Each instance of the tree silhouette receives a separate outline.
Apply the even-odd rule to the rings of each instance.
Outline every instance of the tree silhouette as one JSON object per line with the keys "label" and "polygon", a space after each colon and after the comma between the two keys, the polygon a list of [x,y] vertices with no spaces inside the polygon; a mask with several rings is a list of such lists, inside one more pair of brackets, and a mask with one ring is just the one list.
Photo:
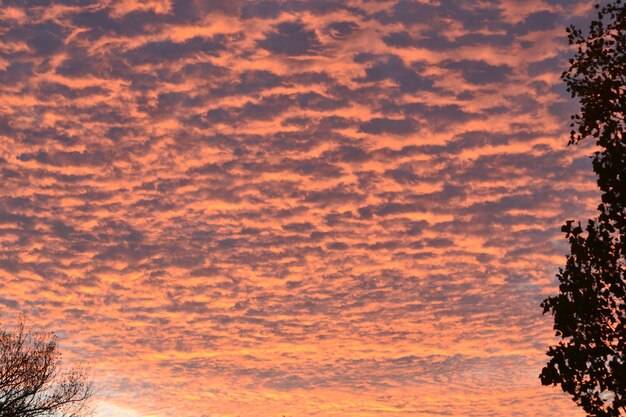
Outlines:
{"label": "tree silhouette", "polygon": [[67,371],[61,371],[60,366],[61,356],[57,349],[57,338],[51,333],[37,333],[25,330],[23,318],[13,332],[6,329],[0,330],[0,417],[78,417],[88,414],[87,401],[93,394],[93,386],[83,368],[73,368]]}
{"label": "tree silhouette", "polygon": [[568,220],[562,228],[571,247],[565,267],[559,270],[559,294],[542,302],[544,313],[551,312],[554,318],[554,328],[561,341],[546,352],[550,359],[539,377],[544,385],[559,384],[589,416],[611,417],[626,415],[626,158],[626,144],[624,136],[626,104],[626,7],[620,0],[616,0],[603,7],[596,5],[597,17],[592,22],[587,35],[572,25],[568,30],[569,44],[578,47],[574,57],[570,62],[570,68],[561,75],[573,97],[580,101],[580,112],[572,117],[570,145],[592,137],[599,149],[593,155],[593,167],[602,196],[596,218],[588,220],[584,230],[580,223]]}

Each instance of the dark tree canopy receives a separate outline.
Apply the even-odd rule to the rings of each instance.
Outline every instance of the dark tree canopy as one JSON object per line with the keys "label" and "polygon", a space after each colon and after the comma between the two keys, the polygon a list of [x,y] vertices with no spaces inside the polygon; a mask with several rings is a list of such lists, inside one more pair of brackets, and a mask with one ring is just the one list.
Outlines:
{"label": "dark tree canopy", "polygon": [[15,330],[0,329],[0,417],[78,417],[87,415],[89,412],[87,400],[91,397],[93,392],[92,385],[84,369],[76,367],[63,372],[60,368],[61,355],[58,351],[57,339],[52,333],[38,333],[26,331],[23,320]]}
{"label": "dark tree canopy", "polygon": [[626,144],[624,136],[626,105],[626,6],[617,0],[603,7],[596,5],[597,16],[590,26],[588,35],[573,26],[568,29],[570,45],[578,47],[574,57],[570,62],[570,68],[561,75],[573,97],[580,101],[581,111],[572,117],[571,145],[590,138],[599,146],[593,157],[593,166],[602,195],[596,218],[588,220],[584,229],[579,222],[567,221],[562,230],[571,244],[565,267],[559,270],[559,295],[547,298],[542,304],[545,313],[551,312],[554,318],[554,328],[561,341],[547,352],[550,359],[540,375],[543,385],[559,384],[589,416],[611,417],[626,415]]}

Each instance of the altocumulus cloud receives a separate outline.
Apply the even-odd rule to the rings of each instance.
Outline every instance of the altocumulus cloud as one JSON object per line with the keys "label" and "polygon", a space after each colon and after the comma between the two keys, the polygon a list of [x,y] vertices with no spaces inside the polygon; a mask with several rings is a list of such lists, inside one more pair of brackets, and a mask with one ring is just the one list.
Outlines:
{"label": "altocumulus cloud", "polygon": [[565,148],[565,122],[572,107],[557,80],[567,56],[563,27],[587,12],[580,1],[481,2],[472,0],[412,1],[112,1],[5,1],[0,11],[0,168],[2,183],[0,198],[0,309],[6,315],[27,311],[36,323],[62,332],[69,360],[86,359],[93,364],[106,404],[97,412],[163,416],[229,415],[410,416],[446,413],[452,416],[573,416],[569,401],[540,387],[536,378],[550,337],[549,323],[542,321],[536,305],[555,287],[552,279],[564,251],[558,228],[564,218],[580,218],[594,209],[595,191],[585,148]]}

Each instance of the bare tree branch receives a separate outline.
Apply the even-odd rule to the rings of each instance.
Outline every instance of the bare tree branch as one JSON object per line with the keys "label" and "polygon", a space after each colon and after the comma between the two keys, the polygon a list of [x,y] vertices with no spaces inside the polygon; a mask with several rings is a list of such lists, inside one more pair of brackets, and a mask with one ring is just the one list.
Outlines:
{"label": "bare tree branch", "polygon": [[0,329],[0,417],[82,417],[89,414],[88,400],[93,396],[93,385],[85,368],[77,367],[65,371],[61,371],[61,355],[58,351],[57,338],[53,333],[39,333],[26,330],[23,318],[15,329],[11,331],[4,329]]}

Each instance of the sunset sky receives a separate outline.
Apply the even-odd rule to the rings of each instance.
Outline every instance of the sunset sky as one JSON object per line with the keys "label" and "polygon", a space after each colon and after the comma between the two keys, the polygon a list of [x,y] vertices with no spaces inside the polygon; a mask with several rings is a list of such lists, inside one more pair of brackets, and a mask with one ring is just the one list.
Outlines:
{"label": "sunset sky", "polygon": [[57,332],[67,365],[84,360],[91,367],[97,388],[96,417],[403,417],[407,416],[544,417],[584,416],[558,388],[542,387],[538,377],[554,339],[549,316],[541,317],[540,301],[557,291],[555,275],[568,249],[559,229],[565,220],[591,217],[599,200],[586,145],[567,147],[569,115],[577,110],[559,78],[570,56],[565,31],[567,24],[588,25],[592,2],[571,0],[348,0],[180,1],[0,0],[0,317],[8,324],[23,312],[33,327]]}

